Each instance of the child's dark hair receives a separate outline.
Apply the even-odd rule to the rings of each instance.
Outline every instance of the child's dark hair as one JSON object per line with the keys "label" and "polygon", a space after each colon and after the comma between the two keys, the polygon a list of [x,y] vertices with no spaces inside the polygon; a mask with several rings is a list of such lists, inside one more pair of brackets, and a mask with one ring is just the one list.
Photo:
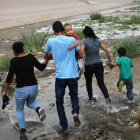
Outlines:
{"label": "child's dark hair", "polygon": [[64,30],[64,28],[61,22],[59,21],[55,21],[52,26],[53,30],[58,33],[61,32],[65,31]]}
{"label": "child's dark hair", "polygon": [[21,42],[15,42],[13,45],[12,49],[18,54],[23,53],[24,53],[24,49],[23,48],[24,44]]}
{"label": "child's dark hair", "polygon": [[95,34],[93,30],[93,29],[88,26],[85,26],[85,29],[83,29],[83,34],[87,37],[91,37],[95,39],[99,39]]}
{"label": "child's dark hair", "polygon": [[122,47],[123,48],[119,48],[118,50],[118,54],[121,56],[125,56],[126,54],[126,49]]}

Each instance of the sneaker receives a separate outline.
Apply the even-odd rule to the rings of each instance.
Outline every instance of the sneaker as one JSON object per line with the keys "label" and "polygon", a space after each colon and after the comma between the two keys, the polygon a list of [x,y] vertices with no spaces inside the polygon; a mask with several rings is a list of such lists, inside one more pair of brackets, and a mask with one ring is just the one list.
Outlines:
{"label": "sneaker", "polygon": [[118,90],[120,91],[118,92],[122,92],[122,89],[124,85],[124,82],[122,80],[119,84]]}
{"label": "sneaker", "polygon": [[127,100],[127,98],[126,94],[123,93],[122,96],[124,100]]}
{"label": "sneaker", "polygon": [[66,136],[67,135],[69,134],[68,129],[64,130],[65,129],[58,129],[57,132],[60,133],[61,133]]}
{"label": "sneaker", "polygon": [[93,104],[94,102],[94,98],[92,97],[91,99],[90,97],[88,101]]}
{"label": "sneaker", "polygon": [[67,136],[69,134],[68,130],[62,130],[63,135]]}
{"label": "sneaker", "polygon": [[89,99],[89,101],[92,105],[94,102],[94,100],[93,99]]}
{"label": "sneaker", "polygon": [[45,112],[43,108],[38,107],[36,110],[38,110],[35,112],[37,112],[41,121],[43,121],[46,117]]}
{"label": "sneaker", "polygon": [[133,103],[133,100],[129,100],[129,98],[127,102],[130,104]]}
{"label": "sneaker", "polygon": [[21,129],[20,134],[20,140],[28,140],[27,135],[26,137],[25,131],[22,131]]}
{"label": "sneaker", "polygon": [[76,114],[75,113],[73,117],[74,121],[75,127],[77,127],[81,125],[81,123],[79,119],[79,116]]}
{"label": "sneaker", "polygon": [[113,108],[113,104],[112,104],[110,99],[108,97],[106,100],[107,108],[107,112],[111,112],[111,111]]}

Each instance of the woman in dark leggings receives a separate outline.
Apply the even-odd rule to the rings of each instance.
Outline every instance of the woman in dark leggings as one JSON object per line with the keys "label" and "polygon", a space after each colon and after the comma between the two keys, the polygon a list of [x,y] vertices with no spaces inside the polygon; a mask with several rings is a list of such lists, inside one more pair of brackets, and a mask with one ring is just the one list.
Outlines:
{"label": "woman in dark leggings", "polygon": [[85,40],[83,40],[81,47],[81,49],[84,54],[85,51],[85,72],[86,86],[89,98],[89,101],[92,103],[94,103],[92,89],[92,78],[94,73],[97,80],[98,85],[102,92],[105,98],[106,102],[108,106],[108,107],[112,108],[111,100],[110,100],[109,96],[108,91],[104,83],[104,69],[103,64],[99,55],[99,48],[101,48],[106,54],[109,60],[110,65],[111,63],[111,57],[109,52],[105,45],[100,42],[94,32],[90,27],[86,26],[85,25],[85,30],[84,28],[83,33]]}

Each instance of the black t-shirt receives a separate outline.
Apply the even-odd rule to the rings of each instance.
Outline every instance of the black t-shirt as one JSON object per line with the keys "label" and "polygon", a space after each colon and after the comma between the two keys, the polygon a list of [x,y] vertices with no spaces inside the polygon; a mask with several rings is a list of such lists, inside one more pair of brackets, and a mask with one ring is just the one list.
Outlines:
{"label": "black t-shirt", "polygon": [[11,82],[15,73],[16,77],[16,85],[17,83],[16,87],[18,88],[26,86],[37,85],[37,81],[34,74],[34,66],[38,69],[42,71],[46,68],[46,65],[45,64],[41,64],[32,54],[28,54],[28,55],[21,57],[15,57],[11,59],[10,64],[9,72],[6,80],[7,83],[11,83]]}

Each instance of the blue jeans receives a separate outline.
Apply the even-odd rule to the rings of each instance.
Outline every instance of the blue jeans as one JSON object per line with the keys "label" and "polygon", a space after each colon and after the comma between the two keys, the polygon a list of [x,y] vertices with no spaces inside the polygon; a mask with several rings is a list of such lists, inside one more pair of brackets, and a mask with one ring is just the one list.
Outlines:
{"label": "blue jeans", "polygon": [[25,128],[25,120],[24,113],[23,109],[24,111],[24,105],[26,101],[27,108],[28,107],[32,109],[37,110],[35,109],[39,106],[38,105],[35,101],[38,93],[38,85],[34,85],[32,86],[27,86],[20,88],[16,88],[15,91],[15,99],[16,109],[16,113],[19,124],[20,129],[23,128]]}
{"label": "blue jeans", "polygon": [[133,88],[133,82],[132,78],[128,79],[124,79],[120,78],[118,81],[117,86],[118,88],[121,81],[125,82],[124,83],[125,86],[126,84],[127,94],[127,98],[130,100],[134,99],[133,98],[132,92]]}
{"label": "blue jeans", "polygon": [[67,79],[60,79],[56,78],[55,87],[56,96],[56,100],[57,110],[60,122],[60,124],[63,130],[67,130],[68,126],[67,118],[66,117],[63,104],[64,102],[65,89],[68,85],[69,90],[70,90],[69,94],[71,98],[72,107],[73,111],[72,109],[72,114],[77,114],[78,116],[79,112],[79,106],[78,91],[78,85],[77,78]]}

